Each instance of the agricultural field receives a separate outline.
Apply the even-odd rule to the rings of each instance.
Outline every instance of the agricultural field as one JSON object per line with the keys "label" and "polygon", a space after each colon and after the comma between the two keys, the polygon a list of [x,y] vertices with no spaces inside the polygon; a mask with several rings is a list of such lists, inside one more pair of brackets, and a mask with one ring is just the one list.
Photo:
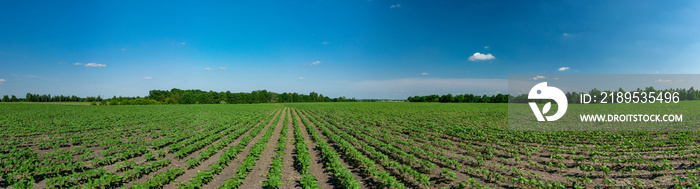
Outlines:
{"label": "agricultural field", "polygon": [[697,188],[700,175],[700,154],[698,132],[549,132],[509,130],[507,124],[508,104],[456,103],[357,103],[308,103],[229,105],[77,106],[45,104],[0,104],[0,188],[314,188],[583,188],[606,187],[665,188]]}

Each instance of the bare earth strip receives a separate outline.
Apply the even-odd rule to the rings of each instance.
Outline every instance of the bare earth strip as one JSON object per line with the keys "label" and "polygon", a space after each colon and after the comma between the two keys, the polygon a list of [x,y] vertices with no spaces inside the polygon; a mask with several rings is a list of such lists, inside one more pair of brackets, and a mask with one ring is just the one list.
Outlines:
{"label": "bare earth strip", "polygon": [[288,127],[286,133],[287,140],[285,145],[286,147],[284,153],[283,159],[284,165],[282,169],[282,176],[281,181],[285,183],[281,188],[301,188],[300,180],[301,176],[298,171],[294,170],[294,161],[297,156],[293,153],[295,148],[294,141],[294,130],[292,122],[295,121],[291,114],[288,110],[287,115],[288,119],[287,126]]}
{"label": "bare earth strip", "polygon": [[280,132],[283,126],[283,121],[287,114],[285,109],[280,117],[276,127],[267,143],[266,147],[261,154],[255,165],[244,180],[242,185],[238,188],[261,188],[263,182],[267,180],[267,174],[270,168],[272,160],[275,156],[275,151],[277,147],[277,143],[280,137]]}
{"label": "bare earth strip", "polygon": [[[346,157],[343,153],[338,151],[339,147],[336,143],[329,140],[328,140],[327,136],[323,135],[321,131],[315,126],[315,124],[308,119],[307,116],[302,113],[300,113],[302,118],[307,120],[311,127],[320,135],[322,140],[326,141],[329,145],[330,146],[334,148],[341,158],[340,157],[340,162],[342,163],[344,167],[350,171],[353,176],[363,188],[370,188],[372,180],[368,177],[364,180],[360,175],[361,171],[358,167],[352,166],[346,161]],[[320,149],[316,149],[314,150],[319,150],[320,152]],[[319,159],[321,158],[319,155]],[[319,163],[323,163],[322,161]]]}
{"label": "bare earth strip", "polygon": [[332,174],[330,171],[326,171],[323,166],[324,166],[320,155],[317,150],[315,150],[316,143],[312,140],[299,116],[296,111],[293,111],[296,121],[298,121],[301,132],[307,147],[310,147],[309,154],[311,159],[311,163],[309,168],[312,175],[316,178],[318,182],[318,186],[321,188],[333,188],[332,182],[331,177],[332,179]]}
{"label": "bare earth strip", "polygon": [[[217,188],[222,187],[226,180],[232,177],[236,173],[238,169],[249,153],[250,149],[253,147],[256,142],[260,140],[266,131],[271,126],[275,118],[276,120],[280,116],[280,112],[278,112],[273,119],[269,121],[260,133],[252,139],[250,143],[236,156],[236,158],[229,163],[229,166],[225,167],[218,175],[214,176],[214,179],[210,182],[201,188]],[[244,135],[241,139],[246,136]],[[163,188],[168,188],[167,186]]]}

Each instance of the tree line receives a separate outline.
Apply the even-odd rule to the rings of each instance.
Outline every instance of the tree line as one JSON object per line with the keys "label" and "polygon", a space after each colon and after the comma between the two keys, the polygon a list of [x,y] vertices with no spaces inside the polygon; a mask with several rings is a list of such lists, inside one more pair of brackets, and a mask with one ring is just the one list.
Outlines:
{"label": "tree line", "polygon": [[343,96],[335,98],[331,98],[314,92],[308,94],[290,93],[285,92],[281,94],[264,90],[258,90],[247,93],[245,92],[237,92],[233,93],[229,91],[224,92],[204,91],[196,89],[192,90],[185,90],[174,88],[170,90],[151,90],[147,96],[143,97],[129,97],[115,96],[104,100],[101,96],[93,97],[87,97],[67,96],[61,95],[53,96],[50,94],[43,94],[43,95],[28,93],[25,98],[18,98],[14,95],[4,95],[1,102],[91,102],[91,105],[142,105],[165,104],[241,104],[264,103],[281,103],[304,102],[357,102],[361,101],[354,98],[347,98]]}
{"label": "tree line", "polygon": [[8,96],[9,95],[4,95],[1,102],[86,102],[101,101],[105,100],[99,96],[95,97],[85,97],[85,98],[74,96],[76,95],[70,96],[59,95],[53,96],[50,94],[45,94],[41,95],[37,94],[27,93],[25,98],[18,98],[14,95]]}
{"label": "tree line", "polygon": [[431,102],[454,103],[508,103],[509,95],[499,93],[495,95],[490,96],[484,95],[480,96],[471,94],[462,94],[454,96],[452,94],[448,94],[440,96],[436,94],[424,96],[420,96],[408,97],[407,101],[412,102]]}
{"label": "tree line", "polygon": [[[454,103],[506,103],[510,102],[519,103],[526,103],[532,101],[527,98],[528,94],[523,94],[515,96],[504,94],[498,94],[490,96],[484,95],[480,96],[471,94],[462,94],[454,96],[451,94],[442,95],[432,94],[434,95],[408,97],[407,101],[412,102],[431,102]],[[653,91],[657,95],[663,92],[678,93],[679,100],[700,100],[700,90],[696,90],[692,87],[688,89],[683,88],[658,90],[652,87],[647,87],[643,89],[639,88],[634,91],[624,91],[621,87],[617,91],[605,90],[602,91],[595,88],[587,92],[592,96],[599,96],[603,93],[620,92],[645,92],[648,94]],[[581,94],[586,93],[586,92],[567,92],[565,94],[569,103],[580,103]],[[535,100],[533,101],[543,102],[548,100]]]}
{"label": "tree line", "polygon": [[[290,93],[285,92],[281,94],[264,90],[258,90],[247,93],[245,92],[239,92],[233,93],[229,91],[224,92],[204,91],[196,89],[185,90],[174,88],[170,90],[153,90],[149,91],[149,95],[144,97],[113,97],[108,99],[104,99],[100,96],[94,97],[78,97],[74,95],[70,96],[45,94],[41,95],[37,94],[27,93],[25,98],[19,98],[14,95],[4,95],[1,101],[4,102],[92,102],[92,104],[109,105],[140,105],[163,104],[241,104],[264,103],[320,102],[357,102],[362,101],[369,102],[380,101],[378,100],[358,100],[354,98],[347,98],[343,96],[335,98],[331,98],[314,92],[308,94]],[[531,101],[527,99],[527,94],[523,94],[515,96],[504,94],[498,94],[489,96],[485,95],[462,94],[458,95],[449,94],[443,95],[432,94],[434,95],[408,97],[407,102],[432,102],[455,103],[505,103],[509,102],[524,103]],[[634,91],[625,91],[621,88],[613,92],[654,92],[658,94],[662,92],[677,92],[680,100],[700,100],[700,90],[696,90],[692,87],[688,89],[672,89],[658,90],[651,87],[647,87],[643,89],[638,88]],[[586,92],[567,92],[566,95],[569,103],[580,103],[580,95]],[[598,96],[602,93],[609,93],[614,91],[608,90],[599,90],[594,88],[587,93],[593,96]]]}
{"label": "tree line", "polygon": [[281,94],[264,90],[258,90],[250,92],[232,92],[228,91],[224,92],[206,91],[195,89],[185,90],[174,88],[170,90],[153,90],[149,91],[149,95],[143,98],[137,97],[113,97],[108,100],[110,105],[137,105],[160,104],[241,104],[264,103],[282,103],[305,102],[357,102],[356,98],[347,98],[343,96],[336,98],[332,98],[313,92],[308,94],[290,93],[285,92]]}

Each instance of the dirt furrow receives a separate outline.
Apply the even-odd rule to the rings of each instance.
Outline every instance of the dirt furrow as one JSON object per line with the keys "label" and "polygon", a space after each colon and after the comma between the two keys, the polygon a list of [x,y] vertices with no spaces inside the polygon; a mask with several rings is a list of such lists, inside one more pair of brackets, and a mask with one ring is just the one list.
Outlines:
{"label": "dirt furrow", "polygon": [[[351,166],[348,162],[347,158],[343,153],[339,151],[339,147],[336,143],[329,140],[325,135],[321,134],[322,132],[316,127],[314,123],[309,120],[305,114],[300,112],[302,118],[307,120],[311,128],[313,128],[320,136],[322,140],[326,141],[329,145],[330,146],[334,148],[341,158],[340,157],[340,162],[342,163],[344,167],[350,171],[355,179],[356,180],[358,181],[363,188],[372,188],[372,181],[370,177],[362,178],[364,177],[360,176],[361,172],[360,168],[355,166]],[[321,160],[320,163],[323,164],[323,161]],[[313,149],[316,150],[320,151],[320,149]],[[321,159],[321,155],[320,157],[319,155],[319,159]]]}
{"label": "dirt furrow", "polygon": [[[258,135],[254,137],[238,155],[224,168],[218,175],[214,176],[214,179],[210,182],[201,188],[217,188],[223,186],[226,180],[232,177],[236,173],[238,168],[239,168],[246,157],[249,153],[250,149],[260,140],[266,131],[271,126],[275,119],[279,117],[281,112],[277,112],[273,119],[269,121]],[[246,136],[247,135],[242,135],[241,139]],[[167,186],[163,188],[168,188]]]}
{"label": "dirt furrow", "polygon": [[285,183],[281,188],[301,188],[300,180],[301,176],[298,171],[294,170],[294,161],[297,156],[294,152],[295,147],[294,142],[295,142],[294,137],[294,128],[292,122],[295,121],[292,116],[291,111],[291,107],[287,113],[288,120],[289,121],[283,124],[287,124],[287,128],[286,135],[287,140],[285,144],[286,147],[284,153],[283,159],[284,165],[282,169],[282,176],[281,181]]}
{"label": "dirt furrow", "polygon": [[238,188],[261,188],[263,183],[267,180],[267,175],[271,166],[272,159],[276,156],[275,152],[277,145],[276,145],[280,137],[280,132],[283,126],[283,119],[287,116],[286,109],[284,109],[280,117],[276,127],[272,134],[259,158],[252,169],[244,180],[242,185]]}
{"label": "dirt furrow", "polygon": [[332,173],[324,168],[324,164],[322,158],[320,154],[316,148],[316,144],[311,138],[305,126],[301,120],[299,115],[296,109],[293,109],[293,113],[296,121],[298,121],[301,132],[302,137],[303,137],[306,144],[310,149],[309,154],[311,162],[309,169],[310,173],[315,177],[318,182],[318,186],[321,188],[333,188]]}

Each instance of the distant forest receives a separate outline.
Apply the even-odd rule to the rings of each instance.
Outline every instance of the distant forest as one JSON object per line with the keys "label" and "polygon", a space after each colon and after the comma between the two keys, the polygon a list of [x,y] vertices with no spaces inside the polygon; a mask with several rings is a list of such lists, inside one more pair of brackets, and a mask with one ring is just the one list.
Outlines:
{"label": "distant forest", "polygon": [[94,97],[86,97],[84,98],[75,96],[75,95],[71,96],[57,95],[53,96],[49,94],[43,94],[43,95],[27,93],[25,98],[18,98],[14,95],[8,96],[9,95],[4,95],[1,102],[91,102],[96,101],[94,102],[99,102],[104,100],[100,96]]}
{"label": "distant forest", "polygon": [[[358,102],[354,97],[349,99],[345,97],[332,98],[313,92],[307,95],[303,94],[285,92],[281,94],[264,90],[258,90],[250,92],[251,93],[241,92],[233,93],[229,91],[223,92],[206,91],[198,90],[183,90],[175,88],[169,91],[167,90],[153,90],[149,91],[149,95],[145,97],[145,99],[152,100],[151,103],[155,102],[165,104],[240,104],[263,103],[279,103],[306,102]],[[135,100],[131,98],[115,97],[110,99],[110,104],[117,103],[121,104],[126,100]]]}
{"label": "distant forest", "polygon": [[153,90],[149,91],[149,95],[144,97],[119,97],[115,96],[111,98],[105,99],[101,97],[87,97],[83,98],[75,96],[65,96],[61,95],[53,96],[46,94],[41,95],[28,93],[25,98],[18,98],[14,95],[10,96],[6,95],[2,98],[2,102],[92,102],[93,104],[108,105],[140,105],[163,104],[240,104],[267,103],[316,102],[359,102],[354,98],[347,98],[343,96],[336,98],[332,98],[313,92],[309,94],[289,93],[285,92],[280,94],[263,90],[258,90],[247,93],[243,92],[233,93],[229,91],[224,92],[220,92],[196,90],[183,90],[175,88],[170,90]]}
{"label": "distant forest", "polygon": [[[348,98],[344,97],[332,98],[313,92],[309,94],[287,93],[281,93],[270,92],[266,90],[258,90],[247,93],[243,92],[233,93],[229,91],[224,92],[220,92],[196,90],[183,90],[175,88],[170,90],[153,90],[149,91],[149,95],[144,97],[115,97],[104,99],[100,96],[94,97],[78,97],[74,95],[70,96],[43,94],[43,95],[27,93],[25,98],[19,98],[14,95],[4,95],[1,101],[4,102],[92,102],[92,104],[109,105],[139,105],[162,104],[241,104],[264,103],[320,102],[367,102],[386,101],[384,100],[358,100],[354,98]],[[449,94],[443,95],[432,94],[434,95],[408,97],[406,101],[411,102],[431,102],[454,103],[506,103],[510,102],[521,103],[532,101],[527,99],[527,94],[522,94],[517,96],[513,96],[505,94],[498,94],[489,96],[485,95],[462,94],[458,95]],[[627,92],[654,92],[658,94],[662,92],[677,92],[679,100],[700,100],[700,90],[696,90],[692,87],[688,89],[672,89],[658,90],[651,87],[645,88]],[[567,92],[566,95],[569,103],[579,103],[581,92]],[[621,92],[625,92],[622,88],[615,91],[606,90],[602,91],[595,88],[586,93],[595,96],[602,94],[600,93]]]}
{"label": "distant forest", "polygon": [[[527,98],[527,94],[522,94],[517,96],[513,96],[505,94],[499,94],[490,96],[484,95],[480,96],[471,94],[465,94],[455,95],[449,94],[445,95],[441,95],[432,94],[434,95],[408,97],[406,101],[413,102],[431,102],[454,103],[506,103],[510,102],[519,103],[524,103],[532,101]],[[700,100],[700,90],[696,90],[692,87],[688,89],[672,89],[658,90],[651,87],[647,87],[643,89],[638,88],[634,91],[624,91],[621,87],[617,91],[605,90],[602,91],[595,88],[586,93],[595,96],[599,96],[603,93],[620,92],[645,92],[648,94],[653,91],[657,94],[664,92],[670,92],[672,93],[677,92],[678,100]],[[583,92],[568,92],[565,93],[568,103],[580,103],[580,97]],[[534,100],[537,101],[546,101],[544,100]]]}

